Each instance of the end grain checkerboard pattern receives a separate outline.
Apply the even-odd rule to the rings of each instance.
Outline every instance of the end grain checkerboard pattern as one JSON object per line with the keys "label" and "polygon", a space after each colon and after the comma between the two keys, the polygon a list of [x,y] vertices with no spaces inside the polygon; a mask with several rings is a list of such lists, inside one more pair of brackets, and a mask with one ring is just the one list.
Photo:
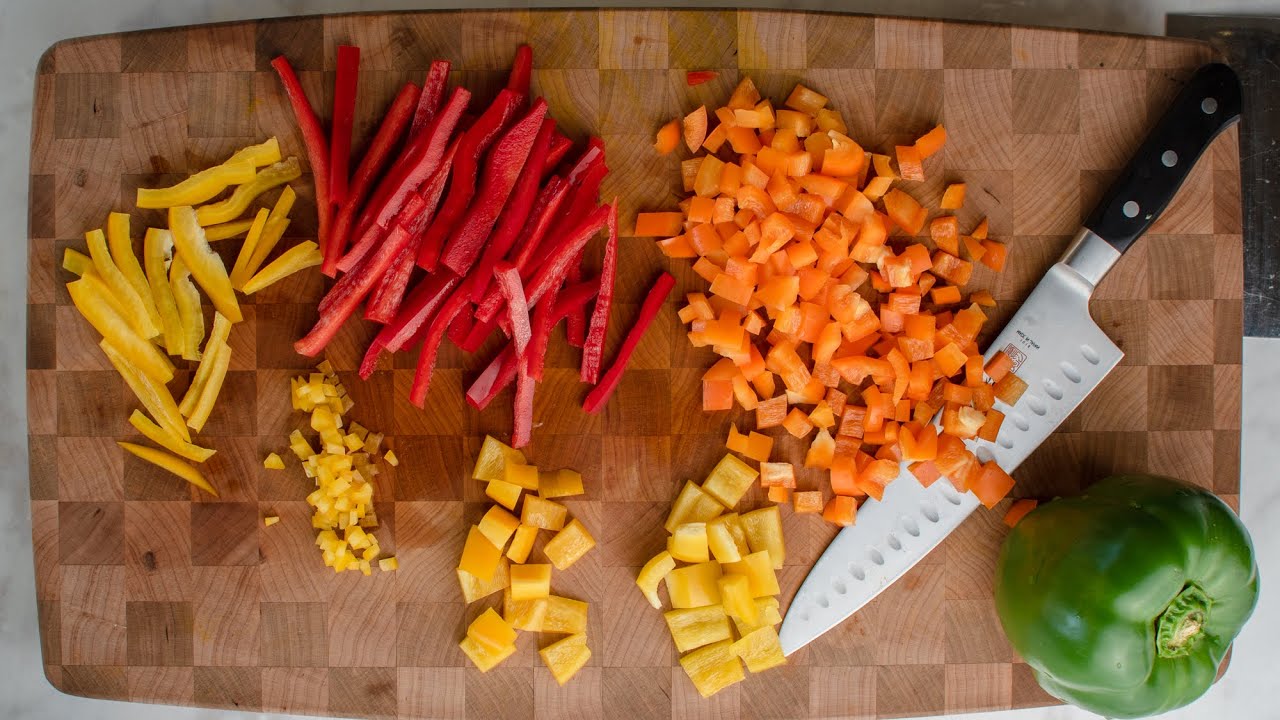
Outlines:
{"label": "end grain checkerboard pattern", "polygon": [[[927,559],[855,617],[795,655],[787,666],[702,701],[684,677],[661,619],[632,587],[636,568],[663,545],[661,522],[680,481],[703,476],[722,452],[727,423],[751,424],[742,413],[706,415],[699,410],[698,378],[711,357],[687,346],[670,302],[637,353],[615,399],[600,417],[582,415],[575,354],[557,337],[537,403],[533,461],[582,471],[587,494],[567,504],[599,538],[599,548],[553,582],[559,593],[591,601],[592,661],[567,688],[558,688],[533,651],[546,640],[522,634],[519,654],[487,675],[468,667],[456,644],[467,623],[491,602],[464,607],[452,573],[469,523],[478,520],[486,499],[468,474],[483,433],[510,433],[509,397],[476,414],[460,395],[479,361],[446,349],[424,413],[406,402],[414,357],[387,358],[369,383],[352,374],[372,328],[358,323],[344,331],[328,353],[357,402],[352,417],[387,434],[402,463],[377,477],[378,538],[402,562],[399,573],[332,576],[312,545],[302,472],[263,470],[261,462],[301,420],[289,408],[286,378],[310,366],[290,346],[312,321],[323,284],[317,272],[298,275],[244,302],[246,321],[232,332],[232,371],[203,437],[218,452],[205,467],[222,496],[212,500],[118,450],[113,441],[135,436],[126,419],[133,404],[69,302],[59,257],[112,210],[131,210],[136,187],[165,185],[270,134],[306,163],[299,136],[268,61],[284,52],[319,108],[328,108],[336,43],[363,47],[355,147],[360,148],[400,83],[419,80],[433,57],[454,61],[453,79],[488,97],[500,85],[517,42],[536,47],[534,85],[572,138],[603,135],[612,171],[602,194],[622,197],[624,229],[638,210],[671,207],[677,198],[679,159],[652,153],[652,133],[661,121],[721,100],[747,72],[767,95],[781,99],[798,80],[829,95],[859,141],[881,150],[945,121],[951,141],[911,194],[935,205],[946,182],[969,183],[964,227],[984,216],[1012,249],[1009,271],[997,277],[980,267],[974,283],[991,288],[1001,303],[995,326],[1015,310],[1186,76],[1211,55],[1205,46],[1181,41],[867,17],[752,11],[583,10],[337,16],[197,27],[65,41],[44,56],[37,79],[31,177],[28,376],[33,524],[44,664],[51,682],[67,692],[97,697],[260,710],[381,717],[883,717],[1017,707],[1050,703],[1003,638],[990,600],[1002,509],[977,513]],[[1153,471],[1179,475],[1238,501],[1242,259],[1236,136],[1232,132],[1218,140],[1165,215],[1097,290],[1094,317],[1127,354],[1112,376],[1017,473],[1019,496],[1052,496],[1114,471]],[[684,292],[702,287],[685,262],[667,263],[648,239],[623,238],[612,349],[658,268],[670,266]],[[786,602],[833,533],[818,521],[784,512],[789,564],[780,572]],[[315,233],[309,183],[303,181],[291,236]],[[716,81],[687,89],[687,69],[718,69]],[[134,211],[134,229],[164,221],[156,211]],[[787,436],[777,454],[800,461],[804,448]],[[183,366],[173,387],[181,392],[192,372]],[[259,519],[269,512],[283,520],[267,530]]]}

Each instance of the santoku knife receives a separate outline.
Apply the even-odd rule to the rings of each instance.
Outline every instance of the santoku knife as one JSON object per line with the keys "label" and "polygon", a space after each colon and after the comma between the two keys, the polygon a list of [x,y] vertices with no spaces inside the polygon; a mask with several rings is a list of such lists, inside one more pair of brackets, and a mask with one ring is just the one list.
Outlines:
{"label": "santoku knife", "polygon": [[[1088,396],[1124,355],[1090,317],[1088,306],[1093,290],[1120,257],[1163,211],[1211,140],[1240,117],[1242,92],[1233,70],[1222,64],[1210,64],[1198,69],[1079,231],[1061,259],[1053,265],[988,349],[987,358],[1001,350],[1013,359],[1014,372],[1029,385],[1016,407],[995,403],[1007,416],[995,443],[979,442],[969,444],[981,461],[992,459],[1010,473]],[[980,504],[972,493],[960,493],[944,478],[924,489],[904,467],[897,480],[889,484],[881,501],[870,500],[858,509],[856,524],[841,531],[815,564],[790,605],[779,635],[784,653],[791,654],[857,611],[923,558]]]}

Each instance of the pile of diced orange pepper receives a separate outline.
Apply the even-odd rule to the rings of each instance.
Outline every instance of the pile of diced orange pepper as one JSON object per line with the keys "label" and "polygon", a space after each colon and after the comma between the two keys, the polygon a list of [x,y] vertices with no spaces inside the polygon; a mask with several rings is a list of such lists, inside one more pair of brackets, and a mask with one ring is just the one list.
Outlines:
{"label": "pile of diced orange pepper", "polygon": [[[821,490],[795,491],[794,475],[770,463],[764,441],[731,430],[728,447],[764,463],[761,478],[773,501],[792,501],[797,512],[819,512],[836,525],[853,524],[859,497],[879,498],[904,461],[925,486],[944,476],[991,507],[1008,493],[1014,481],[993,462],[979,462],[965,440],[994,441],[1005,416],[994,403],[1015,404],[1026,387],[1002,352],[985,364],[976,342],[995,300],[985,289],[962,295],[977,262],[1001,272],[1008,258],[1008,246],[989,238],[986,219],[965,236],[953,214],[934,216],[911,195],[912,183],[925,179],[924,161],[942,149],[947,133],[941,124],[891,156],[868,153],[850,137],[842,117],[820,93],[799,84],[778,110],[744,77],[725,106],[714,111],[718,124],[708,133],[708,112],[701,107],[684,119],[682,136],[693,157],[680,165],[687,197],[676,212],[639,213],[634,235],[655,237],[666,256],[694,260],[693,270],[709,283],[709,292],[690,292],[679,314],[693,346],[710,348],[722,358],[706,372],[702,384],[704,411],[729,410],[736,403],[755,414],[757,430],[781,426],[798,439],[815,434],[804,465],[829,470],[833,497],[824,503]],[[965,184],[947,186],[940,208],[955,211],[964,205]],[[659,131],[657,150],[674,151],[673,123]],[[941,411],[940,429],[932,420]]]}

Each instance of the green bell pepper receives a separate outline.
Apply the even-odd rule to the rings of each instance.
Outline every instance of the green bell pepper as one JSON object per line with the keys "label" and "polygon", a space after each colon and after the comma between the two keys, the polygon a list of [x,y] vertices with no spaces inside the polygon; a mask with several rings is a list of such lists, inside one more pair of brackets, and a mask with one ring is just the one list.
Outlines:
{"label": "green bell pepper", "polygon": [[1055,500],[1029,513],[1011,532],[998,559],[995,600],[1001,621],[1010,642],[1032,668],[1041,687],[1058,698],[1110,718],[1132,718],[1165,712],[1193,702],[1211,686],[1230,644],[1253,611],[1258,593],[1258,571],[1251,541],[1242,523],[1226,504],[1207,490],[1172,479],[1154,476],[1116,476],[1092,485],[1082,497]]}

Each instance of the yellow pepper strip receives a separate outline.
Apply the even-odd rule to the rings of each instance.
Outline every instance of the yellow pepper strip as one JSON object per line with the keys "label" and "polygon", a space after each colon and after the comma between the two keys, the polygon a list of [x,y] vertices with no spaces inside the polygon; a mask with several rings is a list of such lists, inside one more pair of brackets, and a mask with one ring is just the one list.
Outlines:
{"label": "yellow pepper strip", "polygon": [[230,346],[223,341],[211,349],[206,346],[205,359],[201,364],[210,363],[211,369],[194,408],[187,419],[187,425],[198,433],[202,430],[211,413],[221,389],[228,369],[231,352]]}
{"label": "yellow pepper strip", "polygon": [[266,224],[270,212],[265,208],[260,208],[253,221],[253,226],[249,231],[237,257],[230,275],[231,284],[235,289],[243,291],[243,285],[251,276],[249,266],[257,243]]}
{"label": "yellow pepper strip", "polygon": [[164,327],[153,297],[146,277],[134,251],[132,239],[130,235],[130,215],[123,213],[111,212],[108,217],[106,236],[112,260],[140,299],[150,321],[157,330],[157,334]]}
{"label": "yellow pepper strip", "polygon": [[185,441],[155,423],[142,411],[135,409],[129,419],[130,423],[147,438],[179,456],[195,462],[204,462],[217,451],[201,447]]}
{"label": "yellow pepper strip", "polygon": [[111,258],[105,237],[101,230],[92,230],[85,234],[89,250],[95,269],[105,285],[116,299],[119,306],[124,310],[123,315],[127,321],[142,338],[149,340],[159,334],[159,328],[153,324],[140,297]]}
{"label": "yellow pepper strip", "polygon": [[197,221],[203,226],[231,221],[239,217],[256,197],[274,187],[293,181],[302,175],[300,165],[296,157],[291,157],[283,161],[276,163],[259,171],[252,179],[237,186],[232,195],[218,202],[201,206],[197,211]]}
{"label": "yellow pepper strip", "polygon": [[206,239],[211,242],[234,238],[244,234],[251,229],[254,221],[250,219],[243,219],[209,226],[205,228],[206,235]]}
{"label": "yellow pepper strip", "polygon": [[296,199],[296,194],[291,186],[286,185],[279,197],[268,218],[267,226],[256,244],[249,266],[250,277],[257,273],[284,234],[290,223],[289,214]]}
{"label": "yellow pepper strip", "polygon": [[127,442],[117,442],[118,445],[134,455],[147,462],[151,463],[176,475],[198,488],[216,497],[218,493],[195,467],[188,464],[178,457],[159,450]]}
{"label": "yellow pepper strip", "polygon": [[91,258],[69,247],[64,250],[64,255],[62,266],[64,269],[78,276],[82,276],[88,272],[95,272]]}
{"label": "yellow pepper strip", "polygon": [[290,275],[303,269],[321,264],[323,260],[323,256],[316,242],[306,241],[294,246],[260,271],[242,287],[242,291],[246,294],[252,294],[269,286]]}
{"label": "yellow pepper strip", "polygon": [[262,143],[255,145],[251,145],[241,149],[231,156],[224,164],[230,164],[247,162],[257,167],[267,166],[280,161],[282,156],[277,138],[273,136]]}
{"label": "yellow pepper strip", "polygon": [[189,418],[192,414],[195,408],[213,369],[214,362],[213,353],[219,346],[225,344],[229,336],[230,324],[225,317],[219,313],[215,313],[213,327],[191,384],[178,407],[182,415]]}
{"label": "yellow pepper strip", "polygon": [[114,303],[109,290],[95,272],[68,284],[67,288],[74,303],[84,318],[106,339],[126,357],[131,365],[147,376],[161,383],[166,383],[173,379],[173,365],[164,354],[147,340],[138,335],[123,318]]}
{"label": "yellow pepper strip", "polygon": [[200,347],[205,335],[204,323],[199,291],[191,280],[189,271],[181,257],[175,254],[171,261],[169,277],[171,290],[174,295],[183,335],[182,356],[185,360],[198,361],[202,358]]}
{"label": "yellow pepper strip", "polygon": [[185,205],[193,205],[205,202],[221,193],[229,186],[250,182],[255,175],[255,167],[251,162],[223,163],[197,173],[171,187],[156,189],[141,188],[137,189],[136,204],[138,208],[161,209]]}
{"label": "yellow pepper strip", "polygon": [[107,340],[102,340],[99,345],[103,352],[143,406],[159,422],[166,432],[184,441],[190,442],[191,437],[185,426],[172,395],[166,386],[138,372],[121,352]]}
{"label": "yellow pepper strip", "polygon": [[198,222],[196,211],[188,205],[169,209],[169,229],[173,233],[177,254],[187,266],[196,282],[206,293],[217,310],[235,324],[243,319],[226,269],[221,258],[212,250],[207,241],[203,229]]}
{"label": "yellow pepper strip", "polygon": [[185,334],[174,293],[169,281],[166,266],[166,259],[172,251],[172,235],[166,230],[148,228],[144,236],[144,257],[145,271],[152,298],[160,318],[164,346],[169,355],[186,356]]}

